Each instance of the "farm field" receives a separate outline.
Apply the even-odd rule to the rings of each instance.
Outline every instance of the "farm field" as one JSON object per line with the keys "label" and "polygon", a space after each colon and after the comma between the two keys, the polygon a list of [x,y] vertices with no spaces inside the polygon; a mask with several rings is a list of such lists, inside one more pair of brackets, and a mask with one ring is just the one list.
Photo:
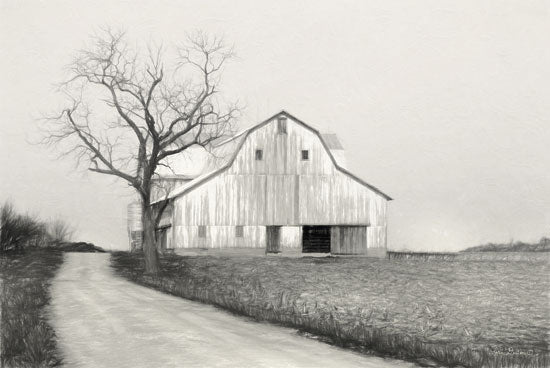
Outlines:
{"label": "farm field", "polygon": [[0,254],[0,367],[34,367],[57,366],[61,364],[60,356],[57,348],[54,331],[47,321],[46,310],[50,300],[49,286],[56,271],[63,262],[63,254],[57,251],[47,250],[31,250],[23,253],[7,254]]}
{"label": "farm field", "polygon": [[358,349],[368,353],[411,360],[423,365],[440,364],[450,366],[481,367],[519,366],[524,367],[544,367],[550,364],[548,353],[548,337],[550,322],[548,299],[550,265],[545,261],[450,261],[386,260],[363,258],[310,258],[246,257],[240,258],[163,256],[162,273],[157,277],[144,276],[140,255],[120,252],[112,255],[112,265],[118,273],[137,283],[187,298],[213,304],[256,319],[296,327],[305,334],[310,334],[331,343]]}

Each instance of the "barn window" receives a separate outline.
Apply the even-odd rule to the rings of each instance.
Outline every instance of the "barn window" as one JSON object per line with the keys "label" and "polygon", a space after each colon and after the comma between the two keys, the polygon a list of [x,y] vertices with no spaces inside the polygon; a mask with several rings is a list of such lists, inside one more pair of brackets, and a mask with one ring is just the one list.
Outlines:
{"label": "barn window", "polygon": [[259,161],[263,160],[263,150],[261,149],[256,149],[255,154],[255,158],[258,162]]}
{"label": "barn window", "polygon": [[309,160],[309,150],[302,150],[301,153],[301,159],[304,161]]}
{"label": "barn window", "polygon": [[285,117],[279,117],[278,120],[278,134],[287,134],[287,118]]}
{"label": "barn window", "polygon": [[243,236],[244,231],[243,230],[243,226],[239,225],[235,227],[235,237],[239,237],[242,238]]}
{"label": "barn window", "polygon": [[200,225],[198,228],[198,234],[199,238],[205,238],[206,236],[206,226],[204,225]]}

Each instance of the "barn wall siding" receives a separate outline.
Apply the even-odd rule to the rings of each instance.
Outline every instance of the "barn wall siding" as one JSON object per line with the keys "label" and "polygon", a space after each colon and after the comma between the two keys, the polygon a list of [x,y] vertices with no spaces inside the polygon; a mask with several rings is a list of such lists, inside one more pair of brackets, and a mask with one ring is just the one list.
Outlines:
{"label": "barn wall siding", "polygon": [[265,175],[230,175],[223,173],[207,182],[186,195],[176,198],[175,202],[174,221],[175,225],[265,225],[266,187],[267,179]]}
{"label": "barn wall siding", "polygon": [[[206,237],[201,239],[198,235],[198,226],[178,226],[169,229],[168,248],[172,248],[172,244],[179,241],[175,248],[208,248],[212,249],[219,248],[265,248],[266,240],[266,226],[243,226],[243,237],[235,237],[235,226],[206,226]],[[300,226],[282,226],[280,234],[281,249],[301,250],[302,242],[302,230]]]}
{"label": "barn wall siding", "polygon": [[199,237],[199,226],[174,226],[172,232],[172,244],[177,248],[206,248],[210,249],[225,248],[265,248],[265,226],[243,226],[243,237],[236,237],[235,230],[235,226],[206,226],[206,238]]}
{"label": "barn wall siding", "polygon": [[223,173],[189,193],[176,199],[173,220],[176,225],[286,225],[328,225],[332,224],[386,226],[386,200],[343,174],[328,175],[236,175]]}
{"label": "barn wall siding", "polygon": [[297,224],[299,211],[298,194],[296,189],[298,178],[296,175],[268,175],[266,178],[266,202],[265,223],[271,225],[280,225]]}
{"label": "barn wall siding", "polygon": [[367,248],[386,248],[386,226],[377,226],[373,227],[367,227]]}
{"label": "barn wall siding", "polygon": [[175,199],[174,224],[201,225],[318,225],[328,224],[386,226],[386,200],[342,173],[331,175],[236,175],[223,173],[189,193]]}
{"label": "barn wall siding", "polygon": [[299,226],[282,226],[281,229],[281,248],[283,252],[286,250],[301,250],[302,246],[302,228]]}
{"label": "barn wall siding", "polygon": [[331,229],[331,253],[335,254],[352,255],[363,255],[367,253],[367,226],[333,226]]}
{"label": "barn wall siding", "polygon": [[[287,134],[278,134],[276,121],[252,132],[242,146],[229,170],[229,174],[268,174],[272,175],[289,174],[323,174],[328,175],[333,174],[336,170],[326,150],[316,134],[288,118],[287,129]],[[263,160],[259,161],[254,158],[256,149],[263,149]],[[309,160],[303,161],[300,156],[302,150],[309,150]]]}

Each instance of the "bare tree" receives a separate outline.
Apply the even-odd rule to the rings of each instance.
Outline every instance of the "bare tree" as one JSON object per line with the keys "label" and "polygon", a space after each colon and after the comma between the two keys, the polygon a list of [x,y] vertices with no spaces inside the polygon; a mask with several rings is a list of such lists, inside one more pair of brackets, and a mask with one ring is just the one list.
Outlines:
{"label": "bare tree", "polygon": [[60,218],[56,218],[47,223],[47,232],[52,243],[57,244],[65,242],[70,241],[74,234],[74,230],[67,222]]}
{"label": "bare tree", "polygon": [[70,100],[70,105],[54,116],[47,119],[46,142],[62,148],[63,155],[72,154],[80,165],[85,165],[89,171],[121,178],[138,192],[142,206],[143,244],[146,273],[156,273],[159,269],[159,264],[155,238],[155,227],[167,204],[167,199],[153,209],[151,193],[153,178],[159,167],[169,165],[169,158],[197,146],[208,148],[218,139],[228,135],[239,110],[236,105],[223,103],[218,96],[221,73],[224,66],[233,54],[232,49],[226,46],[222,39],[199,32],[187,37],[186,41],[176,50],[175,63],[171,68],[165,67],[163,59],[165,54],[162,47],[148,47],[144,57],[137,51],[133,51],[125,41],[124,33],[107,30],[101,35],[93,38],[93,45],[79,52],[70,66],[70,77],[61,88]]}

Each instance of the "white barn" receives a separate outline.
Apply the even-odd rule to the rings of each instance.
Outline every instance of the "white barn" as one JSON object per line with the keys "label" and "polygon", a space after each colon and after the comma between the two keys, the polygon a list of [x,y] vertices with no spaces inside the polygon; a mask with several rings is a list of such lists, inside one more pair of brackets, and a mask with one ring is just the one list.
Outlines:
{"label": "white barn", "polygon": [[[385,256],[387,239],[387,202],[392,199],[380,190],[349,172],[345,167],[344,149],[334,134],[325,135],[286,112],[282,111],[263,122],[217,145],[204,173],[196,177],[179,176],[163,177],[162,181],[171,188],[168,196],[158,196],[157,203],[167,198],[170,202],[163,215],[157,233],[159,248],[198,248],[203,249],[254,248],[263,250],[267,253],[328,253],[336,255],[348,255]],[[140,229],[131,225],[136,221],[130,221],[129,234],[137,234]]]}

